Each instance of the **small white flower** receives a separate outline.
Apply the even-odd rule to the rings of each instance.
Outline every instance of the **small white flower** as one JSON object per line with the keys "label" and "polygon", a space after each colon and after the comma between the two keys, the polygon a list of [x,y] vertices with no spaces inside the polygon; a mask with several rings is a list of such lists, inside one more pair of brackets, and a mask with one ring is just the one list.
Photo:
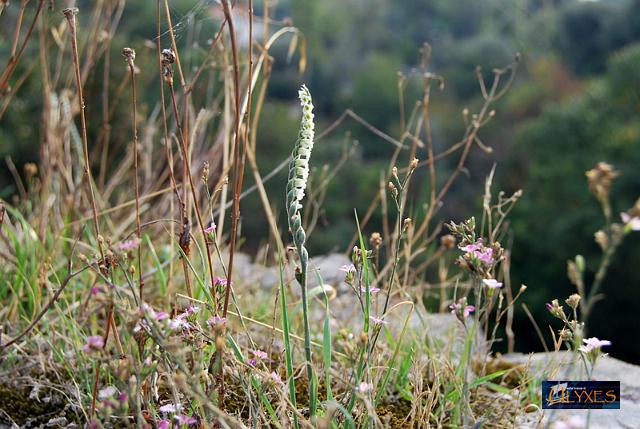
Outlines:
{"label": "small white flower", "polygon": [[117,394],[117,389],[113,386],[107,386],[99,391],[98,393],[98,397],[101,401],[102,400],[113,397]]}
{"label": "small white flower", "polygon": [[180,406],[179,405],[177,406],[173,404],[168,404],[161,406],[159,409],[160,412],[165,413],[174,413],[179,411],[180,410]]}
{"label": "small white flower", "polygon": [[372,390],[373,389],[373,385],[371,383],[361,382],[358,387],[358,391],[361,393],[366,393]]}
{"label": "small white flower", "polygon": [[623,222],[627,227],[633,231],[640,231],[640,217],[636,216],[633,216],[633,217],[626,213],[621,213],[621,218]]}

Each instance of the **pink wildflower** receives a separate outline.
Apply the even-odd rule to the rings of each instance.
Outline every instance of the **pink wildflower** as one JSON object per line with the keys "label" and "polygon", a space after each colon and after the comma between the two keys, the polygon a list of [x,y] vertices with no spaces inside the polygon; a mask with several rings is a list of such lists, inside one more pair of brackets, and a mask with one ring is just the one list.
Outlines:
{"label": "pink wildflower", "polygon": [[274,371],[273,370],[270,374],[270,378],[276,385],[283,386],[284,384],[279,374]]}
{"label": "pink wildflower", "polygon": [[204,231],[206,234],[210,234],[215,233],[216,229],[216,224],[213,222],[211,222],[210,226],[204,229]]}
{"label": "pink wildflower", "polygon": [[137,237],[133,239],[124,241],[120,243],[118,247],[122,250],[126,250],[124,251],[136,249],[140,243],[140,241]]}
{"label": "pink wildflower", "polygon": [[358,391],[361,393],[365,393],[370,391],[373,389],[373,385],[371,383],[361,382],[360,384],[359,382]]}
{"label": "pink wildflower", "polygon": [[157,425],[157,428],[160,429],[169,429],[170,427],[170,422],[167,420],[160,420]]}
{"label": "pink wildflower", "polygon": [[388,322],[381,318],[379,318],[374,316],[370,316],[369,319],[376,325],[388,325]]}
{"label": "pink wildflower", "polygon": [[180,415],[175,417],[175,419],[179,426],[184,424],[187,425],[193,425],[198,423],[198,421],[196,417],[184,415]]}
{"label": "pink wildflower", "polygon": [[[370,287],[369,289],[369,293],[372,294],[376,294],[381,291],[380,290],[380,289],[376,287]],[[361,291],[362,293],[366,293],[366,287],[361,287]]]}
{"label": "pink wildflower", "polygon": [[104,341],[102,337],[103,336],[90,336],[87,338],[87,342],[83,349],[85,352],[89,352],[102,349],[104,345]]}
{"label": "pink wildflower", "polygon": [[251,350],[251,352],[254,356],[255,357],[262,360],[266,360],[268,356],[267,353],[261,350]]}
{"label": "pink wildflower", "polygon": [[471,243],[465,246],[459,247],[460,249],[466,253],[469,253],[474,252],[483,248],[483,240],[481,239],[477,239],[479,240],[475,243]]}
{"label": "pink wildflower", "polygon": [[621,218],[626,227],[630,228],[633,231],[640,231],[640,217],[638,216],[631,216],[627,213],[621,213]]}
{"label": "pink wildflower", "polygon": [[169,327],[174,330],[181,329],[190,329],[191,326],[188,321],[185,320],[184,317],[179,317],[183,315],[181,315],[169,321]]}
{"label": "pink wildflower", "polygon": [[155,314],[155,318],[157,321],[161,321],[166,319],[169,317],[168,313],[167,313],[163,311],[159,311]]}
{"label": "pink wildflower", "polygon": [[193,306],[188,307],[188,308],[185,313],[187,316],[199,312],[200,308],[200,307],[192,305]]}
{"label": "pink wildflower", "polygon": [[491,289],[501,288],[503,285],[503,283],[496,281],[498,280],[492,279],[483,279],[483,284]]}
{"label": "pink wildflower", "polygon": [[216,276],[215,278],[214,276],[214,286],[221,286],[226,287],[227,285],[227,279],[225,278]]}
{"label": "pink wildflower", "polygon": [[462,313],[463,318],[467,318],[474,310],[475,312],[475,307],[471,305],[468,305],[464,307],[462,307],[462,305],[458,303],[454,303],[449,306],[451,313],[455,315],[460,312]]}
{"label": "pink wildflower", "polygon": [[344,265],[339,268],[339,270],[348,274],[352,274],[356,273],[356,269],[354,265],[355,264],[347,264],[349,265]]}
{"label": "pink wildflower", "polygon": [[475,256],[482,262],[486,264],[491,264],[493,261],[493,249],[491,248],[485,248],[479,252],[476,251],[474,256]]}
{"label": "pink wildflower", "polygon": [[179,411],[180,407],[170,403],[168,404],[166,404],[160,407],[159,410],[162,413],[174,413],[178,411]]}
{"label": "pink wildflower", "polygon": [[581,352],[588,353],[596,349],[598,350],[604,346],[610,346],[611,342],[607,340],[600,340],[596,337],[592,337],[587,339],[583,339],[584,345],[580,346],[579,349]]}
{"label": "pink wildflower", "polygon": [[215,315],[214,316],[208,319],[206,323],[211,328],[218,325],[222,325],[226,323],[227,321],[226,317],[222,317]]}

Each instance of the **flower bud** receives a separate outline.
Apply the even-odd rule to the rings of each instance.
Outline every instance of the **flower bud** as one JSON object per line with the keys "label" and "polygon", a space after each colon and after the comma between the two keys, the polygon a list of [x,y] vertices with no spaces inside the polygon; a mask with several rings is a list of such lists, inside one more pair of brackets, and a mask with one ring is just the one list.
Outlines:
{"label": "flower bud", "polygon": [[370,245],[371,243],[372,247],[377,248],[381,245],[383,240],[382,239],[381,234],[378,232],[373,232],[370,237]]}
{"label": "flower bud", "polygon": [[581,297],[579,294],[573,294],[564,301],[573,309],[575,309],[578,307]]}
{"label": "flower bud", "polygon": [[398,195],[398,191],[394,184],[391,181],[390,183],[389,181],[388,186],[389,191],[394,199],[396,199]]}
{"label": "flower bud", "polygon": [[419,160],[416,158],[414,158],[410,161],[409,166],[409,171],[411,172],[416,169],[419,163]]}
{"label": "flower bud", "polygon": [[443,247],[449,249],[454,248],[456,244],[456,240],[454,236],[450,234],[445,234],[447,235],[442,236],[440,240],[442,248]]}

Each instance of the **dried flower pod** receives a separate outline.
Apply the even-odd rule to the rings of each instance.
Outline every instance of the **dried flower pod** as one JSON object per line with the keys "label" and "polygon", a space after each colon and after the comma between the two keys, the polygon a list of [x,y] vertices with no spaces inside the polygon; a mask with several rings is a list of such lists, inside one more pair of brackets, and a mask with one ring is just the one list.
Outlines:
{"label": "dried flower pod", "polygon": [[605,202],[608,198],[613,180],[621,174],[613,168],[613,166],[605,162],[600,162],[592,169],[587,171],[586,174],[590,190],[600,202]]}
{"label": "dried flower pod", "polygon": [[378,248],[382,243],[383,242],[381,234],[379,232],[375,232],[371,234],[370,239],[370,243],[374,248]]}
{"label": "dried flower pod", "polygon": [[411,172],[416,169],[419,163],[419,160],[416,158],[414,158],[410,161],[409,166],[409,171]]}
{"label": "dried flower pod", "polygon": [[190,253],[191,236],[190,231],[190,222],[186,217],[183,221],[183,228],[181,233],[179,237],[179,244],[184,254],[188,256]]}
{"label": "dried flower pod", "polygon": [[135,50],[131,49],[133,48],[126,47],[122,49],[122,54],[130,65],[132,65],[135,60],[136,55]]}
{"label": "dried flower pod", "polygon": [[398,195],[398,191],[394,184],[391,182],[388,183],[388,188],[393,198],[396,199]]}
{"label": "dried flower pod", "polygon": [[440,240],[441,244],[444,248],[450,249],[455,247],[456,243],[456,241],[455,237],[451,234],[447,234],[443,236],[442,236]]}

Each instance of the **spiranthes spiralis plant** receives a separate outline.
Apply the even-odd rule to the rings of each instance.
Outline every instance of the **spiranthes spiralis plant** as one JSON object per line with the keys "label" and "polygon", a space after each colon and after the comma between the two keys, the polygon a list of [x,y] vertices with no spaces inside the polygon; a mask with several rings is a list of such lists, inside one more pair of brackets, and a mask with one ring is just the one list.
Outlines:
{"label": "spiranthes spiralis plant", "polygon": [[304,330],[306,364],[309,386],[309,400],[310,416],[314,417],[316,406],[316,390],[311,358],[311,343],[308,313],[307,286],[308,253],[305,247],[306,234],[303,228],[300,211],[303,207],[301,203],[304,197],[309,173],[309,161],[314,142],[313,104],[309,90],[303,85],[299,91],[299,97],[302,109],[302,118],[298,136],[289,166],[288,180],[286,190],[286,203],[288,224],[300,261],[300,267],[296,269],[296,278],[301,288]]}

